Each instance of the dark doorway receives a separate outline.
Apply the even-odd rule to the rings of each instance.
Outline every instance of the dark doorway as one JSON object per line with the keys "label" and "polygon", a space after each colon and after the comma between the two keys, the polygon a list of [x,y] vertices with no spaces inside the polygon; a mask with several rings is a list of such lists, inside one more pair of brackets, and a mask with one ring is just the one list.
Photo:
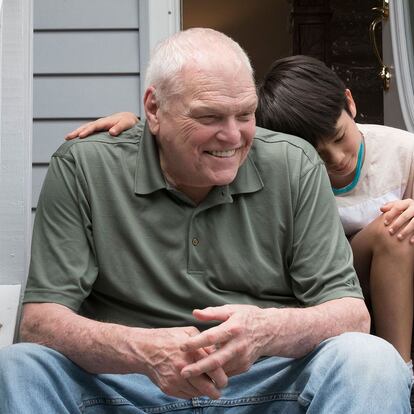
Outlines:
{"label": "dark doorway", "polygon": [[[383,124],[383,96],[382,83],[378,76],[379,68],[369,39],[369,25],[377,15],[371,8],[380,6],[381,0],[361,0],[357,2],[350,0],[262,0],[258,1],[242,0],[182,0],[183,28],[202,26],[217,29],[227,34],[239,42],[249,55],[255,68],[257,81],[260,81],[272,62],[276,59],[293,54],[304,54],[313,56],[322,60],[338,74],[352,91],[358,109],[357,122],[376,123]],[[377,34],[378,41],[381,46],[381,33]]]}

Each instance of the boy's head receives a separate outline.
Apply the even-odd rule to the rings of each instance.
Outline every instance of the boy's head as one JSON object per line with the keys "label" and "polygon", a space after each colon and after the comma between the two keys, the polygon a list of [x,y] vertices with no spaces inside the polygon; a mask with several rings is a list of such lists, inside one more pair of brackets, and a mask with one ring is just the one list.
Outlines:
{"label": "boy's head", "polygon": [[336,135],[337,122],[344,110],[353,118],[355,114],[349,106],[349,100],[352,96],[338,76],[322,62],[312,57],[297,55],[275,61],[258,89],[259,101],[256,113],[257,125],[266,128],[302,137],[316,147],[321,139],[325,140]]}

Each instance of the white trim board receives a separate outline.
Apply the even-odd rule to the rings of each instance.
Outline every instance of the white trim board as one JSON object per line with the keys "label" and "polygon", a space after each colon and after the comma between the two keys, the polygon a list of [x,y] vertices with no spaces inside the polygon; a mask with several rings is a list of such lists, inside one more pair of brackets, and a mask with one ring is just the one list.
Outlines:
{"label": "white trim board", "polygon": [[140,57],[140,115],[144,118],[144,113],[142,107],[142,99],[145,88],[145,75],[146,69],[150,56],[152,50],[157,43],[171,35],[177,32],[181,29],[181,4],[180,0],[139,0],[139,9]]}
{"label": "white trim board", "polygon": [[21,285],[0,285],[0,349],[13,343],[14,336],[20,299]]}
{"label": "white trim board", "polygon": [[402,113],[406,126],[407,131],[414,132],[414,81],[413,77],[414,68],[412,66],[413,55],[409,56],[409,53],[414,54],[411,36],[407,31],[410,27],[408,11],[409,5],[407,0],[390,2],[390,23],[395,70],[397,84]]}

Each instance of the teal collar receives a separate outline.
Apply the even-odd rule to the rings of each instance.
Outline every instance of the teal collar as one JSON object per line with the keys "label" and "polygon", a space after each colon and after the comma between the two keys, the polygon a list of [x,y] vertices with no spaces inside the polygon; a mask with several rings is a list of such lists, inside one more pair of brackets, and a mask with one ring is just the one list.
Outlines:
{"label": "teal collar", "polygon": [[358,182],[360,177],[363,159],[364,157],[364,139],[362,139],[361,142],[358,154],[358,158],[356,170],[354,178],[351,183],[341,188],[336,188],[332,187],[333,192],[335,196],[343,194],[348,192],[354,189]]}

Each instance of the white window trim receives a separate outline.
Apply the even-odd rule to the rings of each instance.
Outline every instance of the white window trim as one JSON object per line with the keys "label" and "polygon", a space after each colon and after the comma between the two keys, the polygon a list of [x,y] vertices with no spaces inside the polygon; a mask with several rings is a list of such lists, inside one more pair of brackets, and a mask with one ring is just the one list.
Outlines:
{"label": "white window trim", "polygon": [[408,28],[410,27],[408,11],[408,0],[398,0],[396,1],[390,1],[390,24],[395,71],[398,93],[403,117],[407,130],[414,132],[414,65],[412,61],[413,56],[410,61],[409,51],[414,54],[413,44],[411,35],[407,35]]}
{"label": "white window trim", "polygon": [[180,0],[139,0],[139,22],[140,44],[140,111],[142,117],[144,114],[142,108],[142,99],[145,88],[145,72],[150,56],[151,51],[158,42],[177,32],[181,29],[181,4]]}

